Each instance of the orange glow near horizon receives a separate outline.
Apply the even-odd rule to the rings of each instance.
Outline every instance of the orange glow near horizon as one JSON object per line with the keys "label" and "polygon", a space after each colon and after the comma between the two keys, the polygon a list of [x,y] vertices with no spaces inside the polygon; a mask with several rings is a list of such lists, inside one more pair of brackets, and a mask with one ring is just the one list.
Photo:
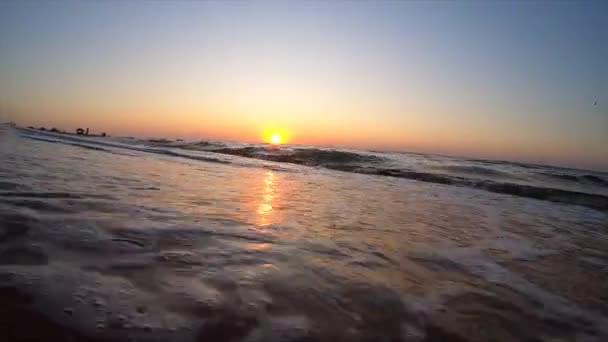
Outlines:
{"label": "orange glow near horizon", "polygon": [[[35,11],[29,3],[3,1],[0,5],[0,121],[74,132],[80,126],[95,134],[104,132],[113,137],[175,138],[271,144],[275,147],[287,144],[444,154],[477,158],[501,159],[608,170],[608,103],[605,99],[604,53],[596,48],[597,33],[606,31],[602,3],[530,6],[526,4],[475,5],[465,11],[459,6],[406,2],[298,2],[287,6],[281,2],[262,2],[254,11],[249,3],[204,2],[138,3],[126,6],[120,2],[86,2],[75,4],[37,3]],[[495,44],[498,36],[504,44]]]}
{"label": "orange glow near horizon", "polygon": [[262,135],[264,141],[273,145],[278,145],[286,143],[287,141],[288,134],[285,129],[282,129],[274,127],[270,127],[266,129],[265,129]]}

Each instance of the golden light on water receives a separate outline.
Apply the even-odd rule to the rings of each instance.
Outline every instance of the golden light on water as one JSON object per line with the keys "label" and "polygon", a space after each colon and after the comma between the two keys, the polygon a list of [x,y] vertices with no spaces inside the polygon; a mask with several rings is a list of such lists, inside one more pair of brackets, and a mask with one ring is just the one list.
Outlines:
{"label": "golden light on water", "polygon": [[258,206],[257,212],[259,215],[260,221],[260,225],[264,226],[269,223],[269,219],[273,209],[273,202],[276,196],[276,191],[274,181],[275,176],[274,173],[269,171],[265,173],[264,180],[264,186],[263,190],[262,199]]}

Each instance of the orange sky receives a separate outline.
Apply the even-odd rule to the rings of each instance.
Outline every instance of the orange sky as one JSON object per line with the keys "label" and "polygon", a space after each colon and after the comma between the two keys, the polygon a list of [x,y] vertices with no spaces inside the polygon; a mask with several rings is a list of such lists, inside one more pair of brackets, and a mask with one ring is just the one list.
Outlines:
{"label": "orange sky", "polygon": [[287,6],[276,3],[250,7],[245,3],[148,3],[125,5],[109,3],[73,4],[40,4],[41,8],[15,3],[1,3],[0,18],[0,119],[26,125],[46,126],[72,130],[82,126],[116,135],[178,137],[259,142],[272,127],[282,131],[286,141],[292,143],[439,153],[562,164],[585,167],[608,168],[608,111],[602,95],[608,93],[604,63],[596,35],[603,21],[597,10],[586,5],[560,4],[551,6],[423,4],[391,3],[309,3]]}

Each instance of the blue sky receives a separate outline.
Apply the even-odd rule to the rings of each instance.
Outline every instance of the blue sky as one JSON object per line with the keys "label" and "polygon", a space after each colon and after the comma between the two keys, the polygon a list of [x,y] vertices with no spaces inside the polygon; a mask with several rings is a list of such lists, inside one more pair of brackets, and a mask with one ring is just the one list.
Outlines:
{"label": "blue sky", "polygon": [[5,1],[0,4],[0,118],[25,124],[56,125],[70,129],[86,124],[118,134],[189,136],[252,141],[267,127],[279,127],[292,136],[293,142],[443,153],[552,163],[608,169],[608,6],[601,2],[271,2],[41,2]]}

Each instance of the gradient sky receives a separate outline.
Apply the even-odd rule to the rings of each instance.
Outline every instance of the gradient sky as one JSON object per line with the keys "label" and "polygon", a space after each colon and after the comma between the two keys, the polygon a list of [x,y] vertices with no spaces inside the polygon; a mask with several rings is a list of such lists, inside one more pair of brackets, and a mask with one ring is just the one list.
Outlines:
{"label": "gradient sky", "polygon": [[71,129],[85,127],[118,135],[189,137],[248,141],[260,141],[262,132],[274,126],[289,133],[290,142],[297,143],[439,153],[529,161],[608,169],[608,6],[600,2],[456,2],[452,3],[380,2],[60,2],[1,1],[0,6],[0,121],[13,121],[23,125],[43,125]]}

